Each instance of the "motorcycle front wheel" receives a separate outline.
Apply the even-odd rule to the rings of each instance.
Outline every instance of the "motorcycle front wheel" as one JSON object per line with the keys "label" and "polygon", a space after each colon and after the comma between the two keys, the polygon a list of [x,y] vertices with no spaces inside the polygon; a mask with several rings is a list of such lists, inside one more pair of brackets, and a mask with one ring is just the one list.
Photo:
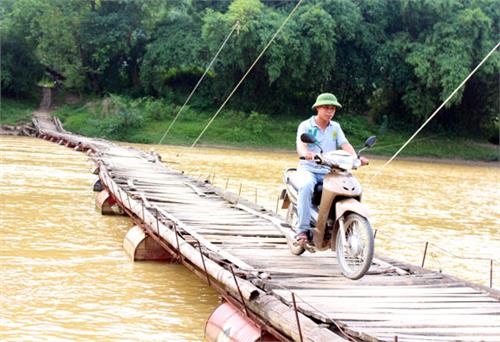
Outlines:
{"label": "motorcycle front wheel", "polygon": [[355,213],[351,213],[346,216],[344,223],[344,231],[346,244],[344,245],[340,229],[336,237],[336,250],[337,258],[342,274],[346,277],[354,280],[359,279],[367,272],[373,260],[374,248],[374,239],[371,226],[367,219]]}

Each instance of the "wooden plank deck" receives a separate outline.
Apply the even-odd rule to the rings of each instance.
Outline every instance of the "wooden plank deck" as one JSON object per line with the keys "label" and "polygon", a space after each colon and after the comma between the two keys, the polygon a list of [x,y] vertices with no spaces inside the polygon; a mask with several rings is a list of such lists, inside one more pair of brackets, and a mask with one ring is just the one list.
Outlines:
{"label": "wooden plank deck", "polygon": [[[136,150],[117,147],[111,143],[48,130],[45,124],[42,131],[65,141],[76,140],[94,150],[93,158],[100,167],[100,177],[124,207],[140,216],[141,210],[149,212],[143,220],[153,226],[157,217],[158,234],[167,239],[168,222],[174,222],[180,231],[183,244],[198,241],[203,245],[206,256],[225,269],[230,265],[234,266],[240,278],[258,288],[261,293],[277,299],[287,306],[292,307],[291,293],[296,294],[299,311],[316,325],[320,323],[338,334],[343,331],[353,338],[370,341],[394,341],[395,337],[400,341],[500,341],[500,294],[496,291],[418,267],[376,258],[365,277],[355,282],[342,276],[333,253],[305,254],[299,257],[291,255],[279,227],[284,221],[271,212],[255,206],[233,194],[223,192],[206,183],[196,180],[153,160],[150,155]],[[297,339],[296,333],[283,332],[293,338]],[[333,339],[333,335],[322,340]]]}

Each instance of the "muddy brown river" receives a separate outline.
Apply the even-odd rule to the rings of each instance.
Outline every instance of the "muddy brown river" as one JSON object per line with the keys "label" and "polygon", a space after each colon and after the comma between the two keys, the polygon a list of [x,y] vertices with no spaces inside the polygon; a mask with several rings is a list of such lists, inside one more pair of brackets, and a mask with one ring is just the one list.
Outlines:
{"label": "muddy brown river", "polygon": [[[217,294],[202,281],[181,266],[162,263],[129,261],[121,247],[124,236],[132,225],[129,218],[102,216],[95,210],[92,186],[97,178],[91,172],[93,165],[85,154],[39,139],[0,136],[1,169],[0,188],[1,229],[0,234],[0,277],[1,281],[0,340],[132,340],[171,341],[202,340],[205,321],[219,301]],[[356,173],[364,188],[364,201],[370,207],[372,226],[377,229],[376,253],[421,265],[425,244],[430,242],[424,266],[485,285],[490,285],[490,258],[495,260],[493,271],[493,286],[500,288],[500,168],[492,164],[467,165],[423,162],[395,161],[376,176],[385,161],[372,159],[371,164]],[[295,153],[232,150],[224,149],[153,146],[167,164],[201,179],[209,178],[217,186],[231,190],[274,211],[281,186],[282,171],[297,164]],[[132,145],[147,150],[152,146]]]}

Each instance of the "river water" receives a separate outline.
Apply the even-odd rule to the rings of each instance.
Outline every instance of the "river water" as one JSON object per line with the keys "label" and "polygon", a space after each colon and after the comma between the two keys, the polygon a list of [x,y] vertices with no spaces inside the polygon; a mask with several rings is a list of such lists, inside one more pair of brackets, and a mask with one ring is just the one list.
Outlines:
{"label": "river water", "polygon": [[39,139],[0,136],[1,168],[0,190],[1,206],[0,255],[1,302],[0,309],[0,341],[41,340],[189,341],[202,340],[205,321],[218,304],[217,293],[180,265],[150,262],[131,263],[121,247],[125,234],[133,226],[127,217],[102,216],[94,208],[95,194],[91,190],[97,176],[91,173],[93,165],[85,154]]}
{"label": "river water", "polygon": [[[86,155],[61,146],[38,139],[15,137],[0,137],[1,168],[0,189],[1,228],[0,233],[0,277],[1,281],[0,340],[154,340],[169,341],[202,340],[205,321],[218,303],[218,295],[196,277],[179,265],[149,262],[130,263],[121,246],[124,236],[132,225],[129,218],[102,216],[94,209],[95,194],[91,190],[96,177],[91,172],[93,165]],[[376,253],[421,265],[425,243],[430,242],[425,263],[427,267],[489,286],[490,259],[500,260],[500,204],[499,167],[485,164],[466,165],[401,161],[395,161],[381,171],[383,161],[372,160],[370,166],[363,168],[356,173],[364,188],[364,201],[370,208],[372,224],[377,231]],[[209,178],[216,186],[231,190],[274,211],[281,186],[281,176],[283,169],[297,165],[295,153],[231,150],[225,149],[154,146],[167,164],[201,179]],[[500,264],[494,263],[493,286],[500,287]],[[147,150],[152,146],[132,145]]]}

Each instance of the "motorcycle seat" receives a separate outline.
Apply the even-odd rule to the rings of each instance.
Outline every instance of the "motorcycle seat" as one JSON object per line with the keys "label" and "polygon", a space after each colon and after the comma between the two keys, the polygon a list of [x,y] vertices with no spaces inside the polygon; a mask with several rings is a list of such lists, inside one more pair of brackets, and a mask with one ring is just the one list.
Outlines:
{"label": "motorcycle seat", "polygon": [[317,206],[318,205],[320,204],[321,200],[322,193],[323,189],[323,181],[319,182],[315,185],[313,194],[312,199],[312,204]]}

